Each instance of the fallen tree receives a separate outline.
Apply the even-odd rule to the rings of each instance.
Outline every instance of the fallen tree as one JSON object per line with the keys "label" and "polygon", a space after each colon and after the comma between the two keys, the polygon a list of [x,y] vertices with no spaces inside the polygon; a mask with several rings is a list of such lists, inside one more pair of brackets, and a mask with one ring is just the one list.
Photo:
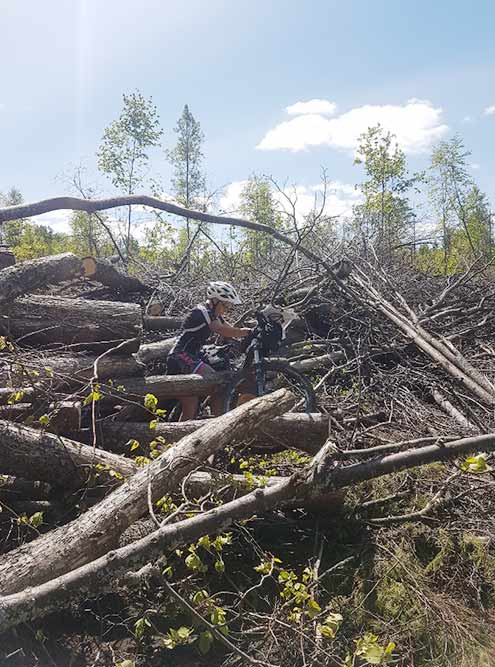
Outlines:
{"label": "fallen tree", "polygon": [[214,420],[207,421],[201,429],[184,438],[154,461],[131,477],[102,501],[72,522],[6,554],[0,565],[0,591],[5,594],[21,590],[27,586],[37,585],[89,562],[115,547],[122,532],[145,513],[148,506],[148,496],[154,502],[161,497],[174,491],[183,478],[211,455],[243,433],[249,434],[265,419],[284,413],[294,401],[293,395],[284,389],[256,399]]}
{"label": "fallen tree", "polygon": [[[318,413],[307,414],[303,413],[288,414],[268,420],[249,439],[243,438],[244,443],[253,446],[258,446],[264,444],[275,444],[283,447],[299,449],[315,455],[325,441],[328,435],[328,416]],[[97,443],[99,447],[121,454],[129,452],[128,443],[131,439],[138,441],[142,448],[147,448],[150,442],[158,437],[167,443],[174,443],[204,426],[204,420],[192,420],[184,422],[168,423],[158,423],[154,429],[150,430],[148,423],[138,422],[117,422],[105,419],[96,424]],[[93,428],[89,428],[69,433],[68,437],[89,444],[93,442]]]}
{"label": "fallen tree", "polygon": [[[295,498],[306,498],[349,486],[395,472],[438,461],[445,461],[473,451],[489,451],[495,449],[495,433],[406,451],[346,466],[335,465],[335,447],[329,442],[304,474],[297,474],[282,483],[262,489],[257,489],[251,493],[191,518],[161,527],[148,536],[126,546],[113,550],[98,558],[73,570],[39,584],[40,579],[32,569],[26,584],[26,576],[17,588],[14,583],[1,590],[5,591],[0,600],[0,631],[4,631],[23,622],[46,615],[71,601],[84,599],[113,587],[118,578],[168,551],[193,542],[202,536],[226,530],[234,522],[277,507]],[[22,591],[24,585],[31,587]],[[4,567],[1,575],[5,577]]]}

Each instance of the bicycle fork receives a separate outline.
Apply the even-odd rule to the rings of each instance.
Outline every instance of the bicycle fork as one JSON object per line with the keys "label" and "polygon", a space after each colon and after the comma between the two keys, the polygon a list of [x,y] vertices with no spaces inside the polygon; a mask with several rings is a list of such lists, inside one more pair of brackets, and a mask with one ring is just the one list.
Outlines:
{"label": "bicycle fork", "polygon": [[261,355],[260,350],[259,344],[255,344],[253,354],[253,363],[255,370],[257,396],[263,396],[266,390],[265,383],[265,375],[263,365],[263,359]]}

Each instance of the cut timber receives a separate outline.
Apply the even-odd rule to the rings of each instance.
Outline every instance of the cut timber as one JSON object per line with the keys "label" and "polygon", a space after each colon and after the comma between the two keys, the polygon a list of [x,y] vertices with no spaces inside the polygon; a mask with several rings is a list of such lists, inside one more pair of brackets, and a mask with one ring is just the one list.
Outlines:
{"label": "cut timber", "polygon": [[144,316],[143,319],[144,327],[146,330],[159,331],[172,331],[181,329],[184,320],[180,317],[166,317],[162,316],[158,317]]}
{"label": "cut timber", "polygon": [[37,585],[68,572],[103,555],[117,546],[120,535],[128,526],[146,513],[148,505],[148,496],[154,502],[164,495],[174,492],[185,477],[203,461],[244,432],[249,433],[256,429],[265,419],[284,413],[294,402],[294,396],[286,390],[282,390],[255,399],[214,420],[208,421],[196,432],[184,438],[154,461],[131,477],[122,485],[77,519],[36,539],[30,543],[5,554],[0,565],[0,590],[3,595],[21,590],[28,586]]}
{"label": "cut timber", "polygon": [[160,303],[159,302],[155,302],[150,304],[146,310],[146,314],[149,316],[155,317],[161,315],[162,311],[162,307]]}
{"label": "cut timber", "polygon": [[292,367],[299,372],[304,373],[310,372],[322,368],[334,365],[346,358],[344,352],[336,352],[334,353],[327,354],[298,361],[291,362]]}
{"label": "cut timber", "polygon": [[228,377],[219,372],[216,377],[206,379],[199,375],[192,374],[176,376],[169,376],[163,375],[151,376],[144,378],[120,378],[119,383],[126,391],[120,392],[113,388],[108,386],[101,387],[104,393],[118,399],[124,397],[128,398],[137,397],[141,398],[150,392],[160,399],[171,398],[176,398],[184,396],[207,396],[214,390],[227,381]]}
{"label": "cut timber", "polygon": [[1,445],[0,474],[6,474],[33,480],[39,480],[71,488],[85,482],[90,474],[92,462],[108,465],[112,470],[116,470],[123,475],[131,475],[137,470],[133,462],[122,457],[108,452],[101,452],[95,457],[94,448],[59,436],[22,425],[0,420],[0,439]]}
{"label": "cut timber", "polygon": [[7,304],[19,296],[49,284],[56,284],[80,274],[80,260],[70,252],[62,254],[23,262],[17,265],[3,269],[0,273],[0,305]]}
{"label": "cut timber", "polygon": [[142,283],[139,279],[128,275],[117,269],[114,265],[107,261],[90,256],[82,258],[81,263],[83,275],[91,280],[95,280],[118,291],[131,292],[142,292],[148,290],[147,286]]}
{"label": "cut timber", "polygon": [[142,324],[141,309],[137,304],[119,303],[37,295],[20,298],[7,309],[7,319],[4,323],[0,320],[1,333],[9,334],[17,338],[22,338],[22,342],[27,344],[40,343],[44,344],[51,343],[69,344],[74,343],[99,343],[108,342],[108,347],[113,347],[115,342],[138,337],[142,334]]}
{"label": "cut timber", "polygon": [[[32,382],[33,378],[42,379],[56,378],[58,388],[61,383],[69,386],[89,380],[93,375],[93,368],[97,355],[69,354],[61,352],[57,355],[43,355],[39,353],[12,356],[11,360],[7,354],[0,362],[0,385],[5,384],[9,381],[17,386]],[[103,357],[98,363],[98,376],[100,380],[144,375],[145,366],[132,356],[123,356],[114,355]]]}
{"label": "cut timber", "polygon": [[142,345],[139,350],[136,356],[139,361],[146,364],[158,360],[164,361],[170,352],[177,339],[175,338],[168,338],[164,340],[152,343]]}
{"label": "cut timber", "polygon": [[[250,439],[241,435],[240,443],[258,446],[275,443],[284,447],[299,449],[315,455],[325,441],[328,435],[328,416],[317,413],[310,414],[296,413],[290,413],[266,421]],[[132,439],[137,440],[143,448],[147,449],[150,442],[160,436],[168,443],[175,443],[185,436],[195,432],[205,424],[204,420],[195,420],[173,423],[160,423],[151,431],[148,423],[138,422],[115,422],[107,419],[97,423],[97,447],[121,454],[129,452],[128,442]],[[84,429],[84,431],[67,433],[68,437],[90,444],[94,441],[92,429]],[[144,450],[140,449],[137,453],[142,454]]]}

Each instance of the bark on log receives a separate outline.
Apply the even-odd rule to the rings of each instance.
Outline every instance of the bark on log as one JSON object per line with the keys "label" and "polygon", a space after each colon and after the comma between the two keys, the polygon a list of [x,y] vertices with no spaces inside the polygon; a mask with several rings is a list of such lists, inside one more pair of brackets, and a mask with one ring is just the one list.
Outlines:
{"label": "bark on log", "polygon": [[133,462],[115,454],[99,451],[97,457],[93,447],[26,426],[0,420],[0,473],[7,474],[33,480],[39,480],[71,488],[83,484],[90,474],[93,461],[108,466],[124,475],[133,475],[136,469]]}
{"label": "bark on log", "polygon": [[149,288],[145,285],[137,278],[127,275],[118,269],[108,261],[90,256],[81,259],[82,272],[84,276],[92,280],[95,280],[118,291],[127,292],[141,292],[148,291]]}
{"label": "bark on log", "polygon": [[91,562],[43,584],[0,598],[0,633],[25,621],[43,616],[66,605],[70,601],[84,599],[109,589],[119,577],[161,556],[165,552],[195,541],[201,536],[226,530],[234,522],[277,507],[294,498],[306,497],[378,477],[400,470],[414,467],[439,460],[447,460],[474,451],[486,451],[495,449],[495,434],[449,442],[441,446],[432,446],[390,455],[371,461],[343,467],[315,470],[312,465],[305,480],[300,474],[274,486],[256,490],[247,495],[191,518],[172,524],[165,525],[150,535],[131,544],[110,552]]}
{"label": "bark on log", "polygon": [[108,302],[45,296],[30,296],[18,299],[7,311],[7,317],[5,321],[0,320],[0,333],[9,334],[17,338],[22,337],[22,342],[30,344],[37,343],[45,344],[50,343],[69,344],[73,343],[112,342],[110,348],[118,341],[140,337],[142,333],[142,319],[140,306],[133,304]]}
{"label": "bark on log", "polygon": [[179,317],[149,316],[147,315],[143,317],[143,322],[145,330],[156,331],[172,331],[181,329],[183,322],[183,318]]}
{"label": "bark on log", "polygon": [[146,364],[155,361],[164,361],[171,350],[177,339],[175,338],[168,338],[164,340],[153,343],[142,345],[139,350],[136,356],[137,360]]}
{"label": "bark on log", "polygon": [[[26,354],[21,357],[15,356],[10,360],[8,356],[0,360],[0,385],[8,382],[20,387],[24,383],[32,381],[32,372],[39,373],[39,379],[49,379],[55,376],[57,380],[57,386],[64,384],[71,386],[91,379],[93,375],[93,368],[97,355],[71,354],[62,353],[56,355]],[[116,356],[106,356],[98,362],[98,376],[100,380],[143,375],[146,367],[133,356]]]}
{"label": "bark on log", "polygon": [[[328,435],[328,416],[317,413],[310,414],[298,413],[284,415],[266,421],[250,439],[241,436],[242,442],[256,447],[265,444],[275,443],[290,448],[300,449],[314,455],[324,443]],[[150,442],[160,436],[168,443],[174,443],[204,426],[204,420],[194,420],[183,422],[158,424],[154,430],[150,430],[148,423],[138,422],[116,422],[108,420],[102,420],[97,425],[97,443],[98,447],[122,454],[129,451],[127,444],[131,438],[137,440],[146,451]],[[93,434],[92,429],[85,429],[78,432],[67,433],[67,437],[89,444],[93,442]]]}
{"label": "bark on log", "polygon": [[80,260],[70,252],[62,254],[23,262],[20,264],[3,269],[0,273],[0,305],[5,305],[21,295],[47,285],[64,281],[80,274]]}
{"label": "bark on log", "polygon": [[305,373],[322,368],[334,365],[346,358],[344,352],[336,352],[293,362],[290,362],[292,367],[299,372]]}
{"label": "bark on log", "polygon": [[284,412],[294,401],[294,396],[286,390],[281,390],[256,399],[214,420],[209,421],[198,431],[186,437],[128,480],[126,484],[118,488],[103,500],[74,521],[6,554],[0,565],[0,590],[3,595],[21,590],[26,586],[36,585],[74,569],[115,548],[123,531],[146,512],[149,493],[153,501],[175,490],[182,479],[201,462],[233,440],[242,432],[249,433],[266,419]]}
{"label": "bark on log", "polygon": [[162,375],[143,378],[123,378],[119,380],[119,384],[125,388],[125,392],[119,392],[112,388],[107,386],[102,387],[102,391],[109,396],[118,399],[123,397],[128,398],[139,398],[142,404],[142,397],[149,393],[153,393],[158,399],[175,398],[183,396],[206,396],[218,388],[227,381],[227,377],[219,372],[218,377],[207,379],[199,375],[192,374],[176,376],[170,376]]}

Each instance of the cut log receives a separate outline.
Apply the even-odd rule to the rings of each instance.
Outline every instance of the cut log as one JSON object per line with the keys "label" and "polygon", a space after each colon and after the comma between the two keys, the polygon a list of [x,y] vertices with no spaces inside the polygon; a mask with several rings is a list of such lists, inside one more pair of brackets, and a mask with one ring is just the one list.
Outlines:
{"label": "cut log", "polygon": [[2,269],[0,273],[0,305],[4,305],[12,301],[19,296],[44,286],[64,281],[80,274],[80,260],[70,252],[62,254],[23,262],[17,265]]}
{"label": "cut log", "polygon": [[[21,477],[25,479],[38,480],[70,488],[83,484],[87,480],[91,470],[91,461],[96,459],[93,447],[26,426],[1,420],[0,425],[0,440],[1,444],[0,473]],[[135,471],[135,465],[132,461],[108,452],[100,452],[97,462],[119,472],[123,475],[132,475]]]}
{"label": "cut log", "polygon": [[166,317],[162,316],[158,317],[145,315],[143,318],[144,329],[152,331],[172,331],[181,329],[184,321],[182,317]]}
{"label": "cut log", "polygon": [[104,385],[101,390],[108,396],[118,399],[124,397],[134,399],[138,398],[142,404],[142,397],[149,393],[154,394],[158,399],[175,398],[186,396],[206,396],[228,381],[228,374],[217,373],[217,377],[207,378],[194,374],[175,376],[160,375],[143,378],[119,378],[119,385],[125,388],[121,393],[114,388]]}
{"label": "cut log", "polygon": [[[21,357],[17,355],[10,360],[8,356],[0,360],[0,384],[12,383],[19,387],[24,383],[31,383],[34,375],[38,379],[48,379],[55,376],[57,380],[57,386],[63,385],[72,386],[81,382],[85,382],[93,377],[93,366],[97,357],[93,355],[60,353],[56,355],[26,354]],[[101,380],[144,375],[145,366],[132,356],[115,356],[104,356],[98,363],[98,376]]]}
{"label": "cut log", "polygon": [[36,343],[40,344],[56,343],[60,344],[106,342],[108,347],[113,347],[115,342],[140,337],[142,332],[142,322],[141,309],[137,304],[117,303],[102,301],[90,301],[60,297],[40,296],[21,297],[8,308],[6,321],[0,320],[0,333],[8,334],[17,338],[22,338],[23,343],[31,344]]}
{"label": "cut log", "polygon": [[[61,575],[99,557],[117,546],[120,535],[132,523],[141,517],[147,510],[149,495],[154,502],[164,495],[174,492],[184,477],[195,469],[200,463],[244,432],[251,433],[264,420],[286,411],[294,401],[294,396],[286,390],[282,390],[255,399],[214,420],[209,420],[200,430],[186,437],[128,480],[99,503],[72,522],[4,555],[0,567],[0,591],[5,595],[39,584]],[[2,431],[6,428],[2,423]]]}
{"label": "cut log", "polygon": [[141,292],[148,291],[149,288],[145,285],[137,278],[125,274],[108,261],[90,256],[81,259],[82,272],[84,276],[92,280],[95,280],[120,292]]}
{"label": "cut log", "polygon": [[[294,448],[314,454],[318,451],[325,441],[328,435],[328,416],[317,413],[310,414],[298,413],[284,415],[268,420],[251,438],[241,437],[241,442],[255,447],[273,443],[289,448]],[[98,447],[122,454],[130,452],[127,443],[132,439],[137,440],[143,449],[137,452],[146,454],[149,443],[159,436],[164,439],[166,443],[174,443],[204,426],[204,420],[195,420],[173,423],[160,423],[151,431],[148,423],[136,422],[116,422],[108,420],[101,420],[97,425],[97,443]],[[91,428],[76,432],[67,433],[67,437],[89,444],[93,442],[93,433]]]}
{"label": "cut log", "polygon": [[142,345],[139,350],[136,356],[139,361],[146,364],[156,361],[164,361],[170,352],[177,339],[175,338],[169,338],[156,342]]}

